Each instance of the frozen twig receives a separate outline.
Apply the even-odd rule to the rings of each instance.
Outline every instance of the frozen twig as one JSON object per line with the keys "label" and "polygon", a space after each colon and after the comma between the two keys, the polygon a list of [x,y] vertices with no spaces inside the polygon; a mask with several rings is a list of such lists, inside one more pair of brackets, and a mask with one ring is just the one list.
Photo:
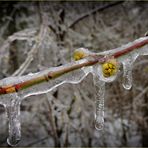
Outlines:
{"label": "frozen twig", "polygon": [[33,28],[29,28],[24,30],[23,30],[15,33],[9,36],[4,42],[0,48],[0,63],[2,63],[4,56],[2,55],[5,55],[7,51],[8,48],[10,47],[11,43],[15,41],[16,40],[25,40],[29,41],[30,40],[34,40],[34,36],[36,35],[37,31],[36,27],[35,29]]}
{"label": "frozen twig", "polygon": [[30,28],[28,29],[26,29],[15,33],[8,37],[3,44],[0,49],[0,54],[3,54],[1,52],[5,51],[5,49],[9,47],[12,42],[16,40],[28,40],[33,39],[36,33],[37,33],[36,29]]}
{"label": "frozen twig", "polygon": [[[0,94],[12,93],[29,87],[35,85],[40,84],[40,83],[55,79],[55,78],[59,77],[64,74],[68,73],[72,71],[77,70],[83,67],[92,66],[98,63],[103,63],[107,61],[108,60],[108,56],[110,56],[114,58],[118,58],[123,56],[126,55],[132,51],[136,50],[140,50],[140,48],[148,44],[148,37],[142,37],[144,38],[140,38],[126,45],[120,47],[116,49],[110,50],[107,53],[105,52],[97,54],[94,53],[90,54],[88,58],[80,60],[79,61],[70,63],[63,66],[61,66],[57,67],[38,77],[35,77],[29,80],[27,80],[23,82],[16,82],[13,86],[13,83],[11,87],[9,86],[2,87],[0,90]],[[32,58],[32,53],[31,54],[28,58]],[[36,48],[32,48],[34,49],[32,52],[34,51],[35,49]],[[39,42],[38,44],[40,44]]]}

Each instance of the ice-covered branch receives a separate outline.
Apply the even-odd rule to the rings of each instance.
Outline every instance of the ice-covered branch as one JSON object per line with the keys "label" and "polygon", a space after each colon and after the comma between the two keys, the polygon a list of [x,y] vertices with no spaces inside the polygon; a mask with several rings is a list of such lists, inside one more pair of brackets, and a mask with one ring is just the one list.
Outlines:
{"label": "ice-covered branch", "polygon": [[[22,90],[31,86],[33,86],[39,84],[43,82],[47,82],[55,79],[56,78],[61,76],[72,71],[77,70],[83,67],[93,66],[93,65],[97,64],[101,64],[105,62],[110,58],[114,58],[119,60],[118,61],[123,63],[123,64],[124,69],[128,67],[124,65],[128,65],[129,66],[134,62],[138,55],[142,55],[147,54],[147,50],[144,46],[148,44],[148,37],[144,37],[139,39],[138,39],[133,42],[129,43],[128,44],[115,49],[99,53],[95,53],[89,52],[86,48],[86,52],[88,52],[86,57],[76,62],[72,62],[68,64],[58,67],[51,68],[45,71],[41,72],[31,75],[20,77],[21,81],[18,81],[18,79],[13,78],[13,84],[7,77],[7,83],[1,84],[0,93],[1,94],[6,94],[11,93]],[[128,69],[124,70],[126,71]],[[0,81],[3,82],[3,81],[4,80]],[[9,85],[7,84],[8,82],[9,84]],[[85,53],[85,48],[84,51]]]}
{"label": "ice-covered branch", "polygon": [[132,85],[132,66],[137,57],[141,55],[148,55],[148,37],[146,36],[138,39],[134,41],[115,49],[106,51],[105,52],[95,53],[91,52],[87,49],[81,48],[76,51],[78,51],[75,57],[78,61],[75,61],[62,66],[51,68],[41,72],[33,74],[29,74],[25,76],[12,77],[6,78],[0,81],[0,104],[4,105],[6,109],[8,115],[9,121],[9,134],[8,143],[15,146],[20,139],[21,135],[20,130],[19,111],[19,107],[22,100],[29,96],[42,94],[49,92],[55,88],[65,83],[70,83],[75,84],[79,83],[90,73],[92,73],[94,77],[94,82],[96,89],[96,110],[95,114],[96,120],[96,129],[102,129],[104,120],[104,103],[105,83],[114,81],[118,74],[119,66],[123,64],[123,88],[130,89]]}

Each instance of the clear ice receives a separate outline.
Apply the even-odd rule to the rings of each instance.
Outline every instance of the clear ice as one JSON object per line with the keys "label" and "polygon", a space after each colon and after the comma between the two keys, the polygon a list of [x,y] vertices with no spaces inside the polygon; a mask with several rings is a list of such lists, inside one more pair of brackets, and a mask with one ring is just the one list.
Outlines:
{"label": "clear ice", "polygon": [[[95,64],[94,66],[84,67],[80,69],[70,72],[48,82],[44,82],[42,83],[20,91],[18,93],[14,93],[3,95],[0,96],[0,104],[1,104],[5,107],[7,115],[9,122],[9,136],[7,140],[8,144],[14,146],[20,141],[21,136],[20,111],[20,107],[21,101],[27,97],[34,95],[37,95],[49,92],[53,90],[55,88],[65,83],[69,83],[74,84],[80,83],[90,72],[91,74],[92,72],[94,81],[95,88],[96,102],[95,100],[96,105],[95,118],[95,125],[96,129],[100,130],[103,129],[104,123],[104,103],[105,87],[105,83],[111,82],[115,80],[117,76],[117,75],[106,78],[104,77],[102,72],[101,65],[99,64]],[[124,89],[130,89],[132,86],[132,70],[133,64],[136,59],[139,55],[148,55],[148,47],[147,45],[139,49],[132,51],[126,55],[122,56],[117,59],[119,63],[123,65],[123,81],[122,81]],[[71,66],[76,63],[76,62],[72,62],[72,63],[62,66],[55,68],[49,68],[49,69],[42,72],[37,73],[33,74],[29,74],[25,76],[12,77],[6,78],[0,81],[0,86],[12,85],[32,79],[47,73],[50,71],[55,71],[65,67]],[[111,55],[118,51],[130,46],[133,43],[129,43],[126,45],[122,46],[122,47],[107,51],[99,53],[97,54],[102,55]],[[145,39],[146,38],[141,38],[133,42],[139,42]],[[88,59],[84,59],[77,62],[82,64],[85,60],[89,60]]]}

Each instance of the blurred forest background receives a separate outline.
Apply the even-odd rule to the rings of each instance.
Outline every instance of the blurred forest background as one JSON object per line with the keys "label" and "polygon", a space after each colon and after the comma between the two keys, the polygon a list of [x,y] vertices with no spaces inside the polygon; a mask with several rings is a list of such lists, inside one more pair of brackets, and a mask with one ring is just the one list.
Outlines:
{"label": "blurred forest background", "polygon": [[[94,52],[98,52],[115,48],[134,40],[144,35],[148,28],[148,2],[125,1],[119,2],[115,1],[111,2],[61,2],[48,2],[50,1],[40,2],[1,2],[0,3],[0,79],[11,76],[23,75],[32,72],[37,72],[50,67],[62,65],[71,61],[71,57],[73,52],[76,48],[85,47]],[[148,56],[139,57],[134,65],[133,70],[133,85],[132,89],[128,91],[123,89],[121,83],[121,78],[112,83],[106,85],[105,104],[105,126],[103,131],[96,131],[94,127],[94,88],[92,80],[92,75],[88,75],[81,83],[77,85],[65,84],[47,94],[29,97],[21,103],[21,108],[22,138],[18,146],[90,146],[144,146],[148,146],[148,65]],[[7,146],[6,140],[8,135],[8,125],[4,109],[1,105],[0,107],[0,146]]]}

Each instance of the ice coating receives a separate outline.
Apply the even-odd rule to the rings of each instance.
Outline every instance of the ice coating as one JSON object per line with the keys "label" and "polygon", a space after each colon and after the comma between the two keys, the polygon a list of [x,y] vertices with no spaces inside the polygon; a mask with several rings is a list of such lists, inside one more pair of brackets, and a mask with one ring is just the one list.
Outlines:
{"label": "ice coating", "polygon": [[[115,80],[117,76],[117,75],[112,76],[107,78],[103,76],[102,70],[101,68],[101,64],[95,64],[97,65],[82,68],[65,74],[61,76],[51,80],[48,82],[44,82],[22,90],[16,93],[12,93],[3,95],[0,95],[0,104],[4,105],[4,106],[6,110],[9,121],[9,131],[8,144],[13,146],[17,144],[19,141],[21,137],[20,116],[20,105],[22,100],[29,96],[43,94],[51,91],[55,88],[65,83],[69,83],[76,84],[81,82],[89,73],[93,73],[95,87],[96,93],[95,91],[96,97],[96,109],[95,116],[96,122],[95,127],[99,130],[103,128],[104,122],[104,103],[105,87],[105,83],[111,82]],[[147,45],[139,49],[132,51],[126,55],[122,56],[117,59],[119,63],[123,65],[123,84],[124,88],[129,89],[131,88],[132,84],[132,67],[134,62],[139,55],[148,55],[148,47]],[[12,85],[30,80],[48,73],[48,72],[53,71],[59,70],[65,67],[71,66],[76,63],[75,62],[56,68],[50,68],[42,72],[37,73],[19,77],[11,77],[4,79],[0,81],[0,86],[3,86]],[[122,50],[127,47],[131,46],[132,42],[119,48],[99,53],[95,53],[89,52],[87,51],[88,54],[101,55],[107,55],[111,56],[118,51]],[[141,38],[133,42],[135,42],[139,42],[144,40],[146,38]],[[78,61],[78,63],[82,63],[86,61],[86,59]]]}
{"label": "ice coating", "polygon": [[[25,98],[29,96],[43,94],[51,91],[57,87],[65,83],[68,83],[75,84],[79,83],[88,75],[89,71],[85,72],[81,69],[77,69],[79,70],[74,70],[73,72],[67,73],[55,79],[50,80],[49,82],[44,82],[40,84],[33,86],[28,89],[27,89],[20,91],[19,96],[24,99]],[[50,69],[41,73],[37,74],[37,76],[38,76],[48,73],[50,71],[55,71],[58,69],[54,68],[50,68]],[[68,64],[64,65],[66,66],[61,66],[61,70],[64,67],[71,66],[75,63],[76,63],[77,62],[72,62],[74,63]],[[85,62],[87,60],[80,60],[82,61],[78,61],[77,63],[81,63]],[[59,67],[58,70],[60,69]]]}
{"label": "ice coating", "polygon": [[[148,39],[148,37],[142,37],[132,42],[130,42],[127,44],[123,45],[120,47],[116,48],[106,51],[98,53],[100,55],[107,55],[105,54],[109,55],[112,55],[117,52],[119,51],[123,51],[122,50],[131,46],[136,43],[139,43],[147,39]],[[132,51],[130,53],[136,52],[137,53],[140,55],[148,55],[148,45],[144,45],[146,46],[143,46]],[[126,57],[124,56],[122,56],[118,58],[119,60],[120,61]]]}

